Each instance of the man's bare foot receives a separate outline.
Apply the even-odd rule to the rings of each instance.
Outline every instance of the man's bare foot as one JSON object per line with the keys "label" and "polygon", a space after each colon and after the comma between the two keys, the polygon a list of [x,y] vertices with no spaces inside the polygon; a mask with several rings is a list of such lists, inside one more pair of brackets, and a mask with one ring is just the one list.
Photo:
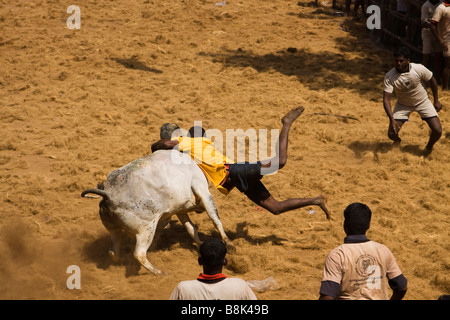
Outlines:
{"label": "man's bare foot", "polygon": [[393,141],[392,146],[397,148],[400,147],[401,141],[401,139]]}
{"label": "man's bare foot", "polygon": [[423,151],[423,156],[425,157],[429,157],[431,154],[433,150],[433,148],[430,148],[426,147]]}
{"label": "man's bare foot", "polygon": [[304,107],[300,106],[300,107],[295,108],[288,112],[282,119],[282,123],[285,125],[289,125],[293,123],[303,112],[304,111]]}
{"label": "man's bare foot", "polygon": [[328,208],[327,203],[327,196],[324,194],[321,195],[315,198],[316,201],[318,206],[323,210],[326,215],[326,218],[329,220],[333,219],[332,218],[331,213]]}

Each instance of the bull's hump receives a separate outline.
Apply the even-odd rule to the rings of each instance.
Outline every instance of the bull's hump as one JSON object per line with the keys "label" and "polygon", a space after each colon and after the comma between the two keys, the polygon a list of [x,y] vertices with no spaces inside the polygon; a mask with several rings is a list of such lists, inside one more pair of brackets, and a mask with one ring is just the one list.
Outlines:
{"label": "bull's hump", "polygon": [[130,173],[141,169],[148,166],[151,155],[150,155],[133,161],[120,168],[115,170],[110,173],[108,178],[109,178],[113,179]]}
{"label": "bull's hump", "polygon": [[[147,156],[135,160],[129,163],[124,166],[113,171],[108,175],[107,184],[111,187],[119,188],[133,181],[143,181],[155,187],[163,188],[172,180],[177,176],[182,176],[186,180],[190,180],[191,170],[181,170],[186,164],[190,167],[194,169],[198,166],[194,165],[190,157],[177,151],[167,150],[160,150]],[[181,160],[174,159],[171,157],[180,157]]]}

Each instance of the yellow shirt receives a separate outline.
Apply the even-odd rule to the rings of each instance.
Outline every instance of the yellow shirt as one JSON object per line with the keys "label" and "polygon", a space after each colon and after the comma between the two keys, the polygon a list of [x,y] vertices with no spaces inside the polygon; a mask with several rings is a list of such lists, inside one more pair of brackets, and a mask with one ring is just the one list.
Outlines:
{"label": "yellow shirt", "polygon": [[227,172],[224,164],[233,162],[217,150],[211,140],[203,137],[192,138],[186,137],[179,137],[174,139],[180,143],[177,146],[179,151],[189,153],[192,159],[196,162],[207,178],[219,191],[225,194],[229,194],[228,190],[220,185],[226,176]]}

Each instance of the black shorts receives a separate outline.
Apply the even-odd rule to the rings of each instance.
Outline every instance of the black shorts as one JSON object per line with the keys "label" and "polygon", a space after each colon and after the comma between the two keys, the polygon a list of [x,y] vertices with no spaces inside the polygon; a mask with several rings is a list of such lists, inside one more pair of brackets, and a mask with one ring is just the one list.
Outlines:
{"label": "black shorts", "polygon": [[229,177],[233,185],[241,192],[247,195],[248,198],[257,204],[266,199],[270,195],[268,191],[261,181],[260,181],[262,177],[261,172],[261,162],[253,163],[244,162],[246,163],[229,164]]}

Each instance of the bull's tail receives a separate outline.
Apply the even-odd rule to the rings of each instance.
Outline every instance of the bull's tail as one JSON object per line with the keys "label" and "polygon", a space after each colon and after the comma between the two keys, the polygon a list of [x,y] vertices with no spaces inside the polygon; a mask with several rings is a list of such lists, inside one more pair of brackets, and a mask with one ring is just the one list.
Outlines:
{"label": "bull's tail", "polygon": [[88,190],[84,190],[81,194],[81,197],[85,197],[86,194],[91,193],[99,195],[103,197],[103,199],[108,200],[110,200],[109,194],[106,191],[98,189],[86,189]]}

